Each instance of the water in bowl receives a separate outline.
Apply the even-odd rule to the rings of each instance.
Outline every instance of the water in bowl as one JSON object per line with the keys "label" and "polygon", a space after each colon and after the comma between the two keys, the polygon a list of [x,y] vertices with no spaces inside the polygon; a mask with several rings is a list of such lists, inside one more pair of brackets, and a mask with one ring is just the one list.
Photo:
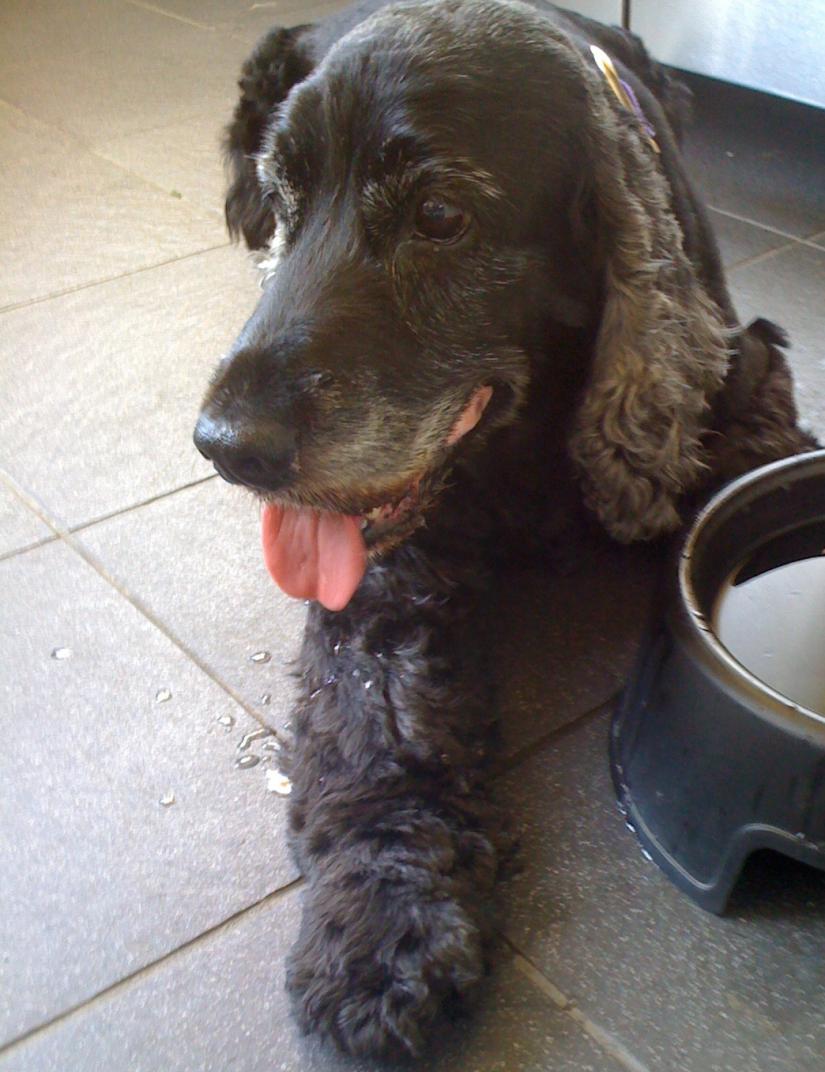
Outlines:
{"label": "water in bowl", "polygon": [[783,536],[761,548],[733,571],[721,589],[714,606],[713,627],[718,637],[732,655],[756,677],[794,703],[825,716],[825,529],[819,524],[805,528],[805,532]]}

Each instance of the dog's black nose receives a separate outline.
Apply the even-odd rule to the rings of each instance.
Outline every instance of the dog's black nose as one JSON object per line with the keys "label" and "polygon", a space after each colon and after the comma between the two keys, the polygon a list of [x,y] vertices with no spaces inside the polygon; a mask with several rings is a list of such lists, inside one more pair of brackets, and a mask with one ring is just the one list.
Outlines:
{"label": "dog's black nose", "polygon": [[290,428],[272,420],[251,421],[247,418],[237,422],[222,416],[213,416],[204,411],[198,419],[193,437],[195,445],[201,454],[212,462],[219,475],[229,482],[270,490],[277,490],[289,481],[296,456],[295,434]]}

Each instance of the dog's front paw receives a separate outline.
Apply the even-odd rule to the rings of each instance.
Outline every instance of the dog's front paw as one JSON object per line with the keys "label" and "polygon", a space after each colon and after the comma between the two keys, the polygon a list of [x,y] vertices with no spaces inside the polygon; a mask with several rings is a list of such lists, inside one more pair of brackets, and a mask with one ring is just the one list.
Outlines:
{"label": "dog's front paw", "polygon": [[300,935],[288,963],[287,982],[302,1030],[329,1036],[346,1054],[390,1059],[419,1055],[425,1045],[428,1028],[445,1005],[465,1004],[485,971],[480,930],[460,904],[448,898],[433,900],[404,885],[367,883],[359,886],[345,884],[334,888],[327,884],[309,888]]}

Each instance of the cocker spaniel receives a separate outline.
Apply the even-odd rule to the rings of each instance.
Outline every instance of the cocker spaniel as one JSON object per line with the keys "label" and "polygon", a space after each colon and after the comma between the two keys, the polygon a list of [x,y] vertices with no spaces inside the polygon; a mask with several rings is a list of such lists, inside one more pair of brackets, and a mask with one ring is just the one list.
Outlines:
{"label": "cocker spaniel", "polygon": [[494,721],[477,607],[493,569],[511,553],[542,552],[562,530],[591,518],[619,541],[649,540],[676,531],[711,487],[755,465],[814,446],[798,427],[781,331],[764,320],[741,327],[727,292],[715,240],[683,168],[678,143],[688,93],[649,57],[637,38],[535,0],[417,0],[385,6],[374,0],[312,26],[272,30],[246,63],[226,144],[232,177],[225,208],[230,231],[262,256],[263,292],[256,309],[210,383],[196,429],[195,442],[222,476],[261,495],[265,561],[286,593],[311,601],[300,661],[300,691],[293,717],[291,836],[306,883],[303,922],[287,971],[299,1020],[353,1054],[417,1054],[436,1016],[473,992],[483,974],[496,879],[509,842],[484,778]]}

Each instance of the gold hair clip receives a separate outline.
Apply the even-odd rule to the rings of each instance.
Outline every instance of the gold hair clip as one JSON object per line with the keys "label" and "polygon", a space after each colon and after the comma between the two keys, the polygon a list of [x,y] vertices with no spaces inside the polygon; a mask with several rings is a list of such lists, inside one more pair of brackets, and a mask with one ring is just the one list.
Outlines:
{"label": "gold hair clip", "polygon": [[596,63],[612,92],[625,109],[636,115],[640,121],[645,131],[647,139],[657,154],[661,152],[655,137],[655,130],[645,115],[631,87],[621,79],[610,56],[596,45],[591,45],[590,49]]}

